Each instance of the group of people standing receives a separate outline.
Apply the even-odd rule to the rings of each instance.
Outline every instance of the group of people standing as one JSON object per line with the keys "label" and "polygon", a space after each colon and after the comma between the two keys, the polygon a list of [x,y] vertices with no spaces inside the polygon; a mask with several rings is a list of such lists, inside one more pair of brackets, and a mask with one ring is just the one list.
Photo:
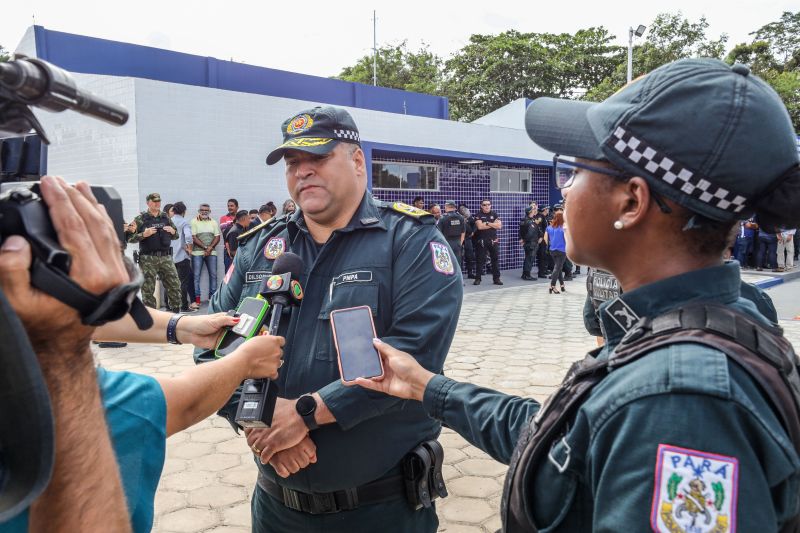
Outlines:
{"label": "group of people standing", "polygon": [[[193,312],[200,308],[202,291],[201,285],[202,269],[206,269],[208,277],[208,295],[210,300],[217,288],[217,246],[222,240],[225,271],[230,268],[238,248],[238,237],[269,221],[277,215],[277,208],[273,202],[267,202],[258,209],[243,210],[235,198],[227,199],[227,213],[219,218],[219,222],[212,218],[210,204],[200,203],[196,216],[190,220],[185,217],[187,208],[182,200],[162,207],[160,193],[150,193],[146,198],[148,209],[139,214],[125,229],[127,243],[139,243],[138,261],[145,279],[142,291],[145,304],[154,308],[158,307],[154,293],[156,278],[161,279],[166,295],[165,307],[172,312]],[[294,202],[290,199],[285,201],[282,207],[283,214],[291,214],[296,208]]]}
{"label": "group of people standing", "polygon": [[756,217],[752,217],[747,220],[740,221],[732,252],[732,256],[739,262],[743,269],[755,268],[759,272],[765,268],[771,269],[775,272],[782,272],[793,269],[800,253],[800,238],[795,229],[778,228],[774,231],[769,231],[765,228],[761,228]]}

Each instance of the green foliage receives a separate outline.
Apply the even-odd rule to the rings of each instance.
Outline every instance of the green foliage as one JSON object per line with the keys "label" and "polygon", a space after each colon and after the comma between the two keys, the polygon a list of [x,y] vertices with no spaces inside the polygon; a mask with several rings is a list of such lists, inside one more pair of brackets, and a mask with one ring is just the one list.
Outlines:
{"label": "green foliage", "polygon": [[[633,47],[633,79],[675,60],[693,57],[711,57],[721,60],[728,37],[724,34],[717,39],[710,39],[705,35],[709,24],[703,16],[696,22],[691,22],[679,12],[674,14],[664,13],[657,15],[647,30],[645,41]],[[583,99],[594,101],[601,101],[610,96],[624,86],[627,81],[627,56],[625,52],[612,74],[590,89]]]}
{"label": "green foliage", "polygon": [[[379,86],[432,94],[440,94],[442,71],[442,60],[428,49],[427,45],[423,45],[417,52],[408,51],[405,40],[398,45],[387,45],[378,49],[377,60],[377,82]],[[357,82],[371,85],[373,81],[373,55],[365,55],[357,61],[355,65],[344,68],[336,78],[347,81]]]}
{"label": "green foliage", "polygon": [[10,55],[7,50],[4,49],[2,45],[0,45],[0,62],[4,61],[8,61],[10,59]]}
{"label": "green foliage", "polygon": [[712,488],[715,496],[714,505],[717,510],[721,510],[725,498],[725,494],[723,486],[721,482],[712,482]]}
{"label": "green foliage", "polygon": [[800,51],[800,11],[795,13],[784,12],[779,20],[765,25],[750,34],[755,36],[754,40],[759,41],[764,41],[769,42],[773,53],[780,62],[785,64],[794,59],[797,67],[798,52]]}
{"label": "green foliage", "polygon": [[669,500],[671,501],[675,499],[679,485],[683,478],[679,475],[677,473],[673,473],[669,479],[667,488],[668,496]]}
{"label": "green foliage", "polygon": [[575,97],[598,83],[612,72],[623,52],[622,48],[610,44],[614,37],[603,27],[580,30],[574,34],[524,33],[512,30],[496,35],[473,35],[468,44],[446,61],[444,92],[450,99],[451,117],[460,120],[474,120],[518,98],[534,98],[542,96]]}

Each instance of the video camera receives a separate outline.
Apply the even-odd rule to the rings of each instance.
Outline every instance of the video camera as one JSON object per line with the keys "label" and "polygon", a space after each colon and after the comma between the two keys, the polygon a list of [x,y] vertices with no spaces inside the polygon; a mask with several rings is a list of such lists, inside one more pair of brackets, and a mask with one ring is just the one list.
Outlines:
{"label": "video camera", "polygon": [[[5,297],[0,291],[0,380],[4,406],[0,413],[0,523],[12,518],[32,503],[48,485],[53,466],[53,422],[48,393],[37,361],[20,322]],[[129,312],[139,327],[144,330],[152,326],[152,319],[137,295],[142,283],[142,275],[130,261],[125,261],[132,281],[98,296],[87,292],[69,277],[71,256],[60,244],[46,205],[41,196],[38,181],[20,181],[20,176],[0,173],[0,243],[9,236],[20,235],[29,242],[32,250],[31,285],[76,309],[86,325],[98,325],[121,318]],[[30,108],[35,107],[55,112],[69,109],[117,125],[124,125],[129,117],[126,110],[79,88],[69,73],[40,59],[18,57],[11,61],[0,63],[0,135],[24,135],[34,130],[45,143],[49,144],[43,128]],[[122,243],[124,222],[120,195],[112,187],[92,186],[92,192],[108,213]]]}

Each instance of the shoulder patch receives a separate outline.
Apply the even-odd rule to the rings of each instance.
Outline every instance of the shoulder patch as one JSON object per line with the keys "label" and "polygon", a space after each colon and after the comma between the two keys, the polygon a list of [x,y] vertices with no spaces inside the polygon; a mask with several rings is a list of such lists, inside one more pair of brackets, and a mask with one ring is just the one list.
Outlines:
{"label": "shoulder patch", "polygon": [[269,239],[264,248],[264,255],[266,259],[273,260],[283,254],[286,249],[286,240],[281,237],[273,237]]}
{"label": "shoulder patch", "polygon": [[454,262],[451,256],[449,246],[441,243],[433,241],[429,243],[432,255],[433,266],[435,271],[447,275],[454,275],[455,271]]}
{"label": "shoulder patch", "polygon": [[659,444],[655,468],[655,482],[651,513],[651,524],[653,531],[662,532],[695,531],[704,533],[736,531],[738,483],[738,458],[664,444]]}
{"label": "shoulder patch", "polygon": [[402,202],[395,202],[390,205],[391,209],[400,213],[416,218],[420,218],[424,216],[432,216],[429,212],[422,210]]}

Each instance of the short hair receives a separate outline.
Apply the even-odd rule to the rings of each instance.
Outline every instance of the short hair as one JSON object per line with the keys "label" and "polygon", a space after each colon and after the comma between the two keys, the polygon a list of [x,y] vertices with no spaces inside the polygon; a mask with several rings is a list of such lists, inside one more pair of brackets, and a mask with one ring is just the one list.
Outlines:
{"label": "short hair", "polygon": [[234,203],[237,207],[239,206],[239,202],[235,198],[231,198],[227,200],[227,203]]}
{"label": "short hair", "polygon": [[239,210],[236,214],[236,218],[237,220],[243,217],[248,217],[249,219],[249,214],[247,210]]}
{"label": "short hair", "polygon": [[206,207],[210,209],[210,204],[206,203],[203,203],[199,204],[199,208]]}
{"label": "short hair", "polygon": [[424,198],[420,196],[417,196],[413,198],[412,203],[415,203],[419,201],[423,201],[424,203]]}
{"label": "short hair", "polygon": [[177,201],[172,207],[174,213],[180,216],[181,216],[185,215],[186,211],[186,205],[181,201]]}
{"label": "short hair", "polygon": [[249,211],[249,215],[257,214],[260,212],[256,209],[252,209]]}
{"label": "short hair", "polygon": [[258,210],[258,212],[259,214],[269,212],[269,208],[266,204],[262,204]]}
{"label": "short hair", "polygon": [[164,212],[168,214],[170,210],[173,206],[175,204],[171,204],[169,203],[162,207],[163,211]]}

